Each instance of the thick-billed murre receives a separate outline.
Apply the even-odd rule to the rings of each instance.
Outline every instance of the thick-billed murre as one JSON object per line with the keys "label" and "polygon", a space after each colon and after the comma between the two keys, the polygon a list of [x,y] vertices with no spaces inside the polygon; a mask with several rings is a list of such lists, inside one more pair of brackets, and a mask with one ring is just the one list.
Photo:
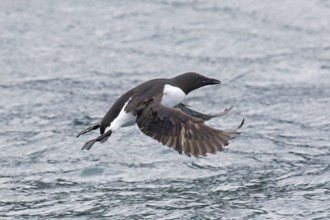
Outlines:
{"label": "thick-billed murre", "polygon": [[180,153],[184,152],[187,156],[204,156],[208,153],[212,153],[223,150],[223,146],[228,145],[228,141],[240,133],[237,130],[244,124],[244,118],[237,128],[230,130],[221,130],[212,128],[204,124],[206,120],[226,114],[232,107],[213,115],[203,114],[193,110],[181,103],[187,94],[194,90],[207,85],[220,84],[219,80],[206,77],[197,73],[192,72],[188,72],[169,79],[165,78],[154,79],[143,83],[125,93],[117,99],[99,123],[80,132],[77,137],[90,131],[100,128],[100,136],[85,143],[82,149],[89,150],[95,142],[104,142],[116,131],[121,127],[137,124],[139,128],[143,133],[164,144],[174,149]]}

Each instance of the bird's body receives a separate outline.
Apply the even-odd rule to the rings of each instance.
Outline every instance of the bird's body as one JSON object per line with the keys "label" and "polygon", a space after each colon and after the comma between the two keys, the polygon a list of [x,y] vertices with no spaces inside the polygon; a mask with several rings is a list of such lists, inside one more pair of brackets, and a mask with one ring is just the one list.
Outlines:
{"label": "bird's body", "polygon": [[139,85],[125,93],[120,97],[115,102],[102,119],[100,123],[86,129],[78,134],[78,137],[83,134],[95,129],[100,128],[100,136],[85,143],[83,149],[89,150],[95,142],[104,142],[116,131],[121,127],[137,124],[139,128],[143,133],[176,150],[181,154],[183,152],[188,156],[192,155],[197,156],[222,150],[224,145],[227,145],[229,140],[238,134],[237,129],[241,127],[244,121],[244,119],[240,126],[236,129],[225,131],[214,129],[204,124],[204,121],[227,113],[231,108],[226,110],[222,113],[214,115],[208,115],[200,113],[190,109],[181,103],[189,92],[198,88],[208,85],[217,84],[221,82],[215,79],[211,79],[196,73],[185,73],[173,78],[167,79],[163,78],[150,80]]}

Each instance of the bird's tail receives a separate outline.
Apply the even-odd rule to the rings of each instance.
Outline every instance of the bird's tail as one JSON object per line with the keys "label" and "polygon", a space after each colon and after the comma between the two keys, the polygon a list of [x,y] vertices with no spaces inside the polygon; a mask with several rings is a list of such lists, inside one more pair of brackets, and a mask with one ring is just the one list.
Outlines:
{"label": "bird's tail", "polygon": [[91,131],[99,128],[101,126],[98,124],[96,124],[92,126],[87,128],[79,133],[76,137],[78,138],[79,136]]}
{"label": "bird's tail", "polygon": [[95,144],[93,143],[99,142],[103,143],[104,142],[111,136],[112,132],[112,130],[110,130],[96,138],[89,141],[85,143],[83,147],[82,146],[82,150],[90,150],[90,148]]}

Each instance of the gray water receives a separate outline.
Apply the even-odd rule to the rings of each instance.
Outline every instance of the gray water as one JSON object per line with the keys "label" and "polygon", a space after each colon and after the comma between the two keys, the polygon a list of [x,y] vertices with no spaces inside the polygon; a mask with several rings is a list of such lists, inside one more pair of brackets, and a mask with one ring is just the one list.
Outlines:
{"label": "gray water", "polygon": [[[85,1],[1,0],[0,5],[0,190],[0,219],[179,219],[330,219],[330,0],[273,1],[253,0],[242,1],[180,0],[136,1]],[[217,112],[233,105],[234,109],[225,116],[211,120],[208,125],[222,129],[236,127],[244,116],[246,122],[239,137],[231,142],[224,152],[202,158],[189,158],[174,151],[145,136],[135,127],[124,128],[115,134],[105,144],[97,144],[89,151],[80,151],[84,142],[97,136],[97,131],[76,140],[76,133],[100,119],[119,95],[143,81],[158,77],[171,77],[187,71],[194,71],[222,80],[222,85],[203,88],[190,94],[185,102],[197,110],[207,113]]]}

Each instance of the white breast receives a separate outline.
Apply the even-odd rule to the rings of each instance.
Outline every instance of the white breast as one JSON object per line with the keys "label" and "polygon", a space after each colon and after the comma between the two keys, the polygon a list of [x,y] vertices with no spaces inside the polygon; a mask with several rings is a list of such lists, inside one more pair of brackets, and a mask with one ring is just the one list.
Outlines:
{"label": "white breast", "polygon": [[182,102],[186,95],[180,88],[166,84],[164,87],[162,101],[161,99],[161,104],[170,107],[172,107]]}

